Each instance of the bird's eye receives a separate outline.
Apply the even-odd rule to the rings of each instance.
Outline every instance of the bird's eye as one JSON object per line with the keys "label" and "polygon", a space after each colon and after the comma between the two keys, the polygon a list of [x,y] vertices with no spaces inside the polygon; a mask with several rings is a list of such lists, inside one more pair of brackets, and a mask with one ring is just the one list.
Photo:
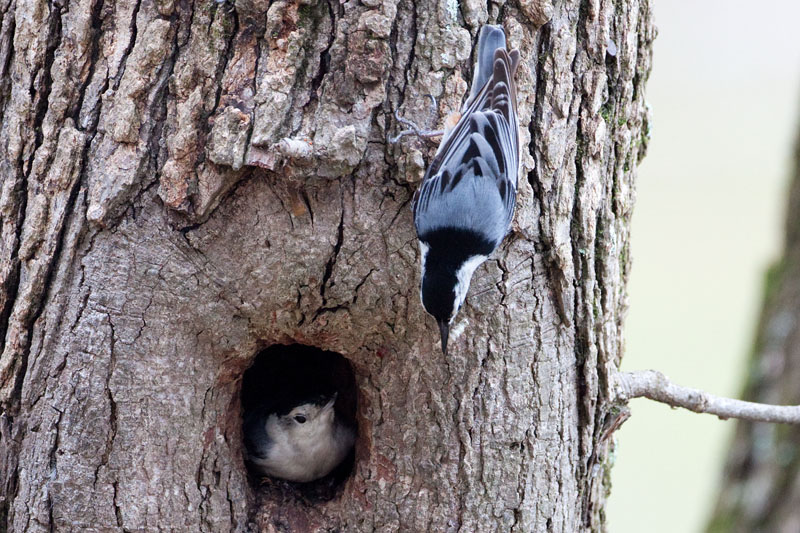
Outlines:
{"label": "bird's eye", "polygon": [[294,420],[301,424],[306,422],[306,417],[302,415],[296,415],[295,417],[294,415]]}

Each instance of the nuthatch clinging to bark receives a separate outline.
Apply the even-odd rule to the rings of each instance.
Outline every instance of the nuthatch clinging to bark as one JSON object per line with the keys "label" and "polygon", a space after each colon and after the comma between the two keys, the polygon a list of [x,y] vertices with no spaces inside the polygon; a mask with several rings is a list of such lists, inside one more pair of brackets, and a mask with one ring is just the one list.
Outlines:
{"label": "nuthatch clinging to bark", "polygon": [[413,212],[422,260],[421,296],[423,308],[437,320],[441,336],[442,351],[446,353],[450,325],[464,302],[473,273],[500,244],[509,230],[515,208],[519,162],[519,150],[516,91],[513,78],[519,62],[519,50],[507,51],[505,34],[501,26],[484,25],[479,36],[476,66],[470,94],[463,107],[458,122],[444,134],[437,152],[414,197]]}

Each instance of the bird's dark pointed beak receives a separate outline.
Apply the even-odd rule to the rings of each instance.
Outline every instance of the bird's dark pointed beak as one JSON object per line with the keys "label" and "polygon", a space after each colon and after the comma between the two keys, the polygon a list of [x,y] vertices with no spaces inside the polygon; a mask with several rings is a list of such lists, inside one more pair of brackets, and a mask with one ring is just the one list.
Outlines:
{"label": "bird's dark pointed beak", "polygon": [[447,347],[449,332],[449,323],[443,320],[442,321],[438,321],[441,337],[442,351],[444,355],[447,355]]}
{"label": "bird's dark pointed beak", "polygon": [[323,409],[329,409],[333,407],[335,403],[338,396],[338,392],[336,392],[323,407]]}

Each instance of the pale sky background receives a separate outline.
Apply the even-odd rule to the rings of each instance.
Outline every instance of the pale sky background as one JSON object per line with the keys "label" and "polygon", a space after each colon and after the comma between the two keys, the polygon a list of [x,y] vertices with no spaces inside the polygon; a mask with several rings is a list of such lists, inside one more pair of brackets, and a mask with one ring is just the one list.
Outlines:
{"label": "pale sky background", "polygon": [[[626,324],[627,347],[622,366],[624,370],[656,368],[679,383],[727,396],[739,395],[759,309],[765,269],[777,258],[782,242],[782,225],[791,154],[800,115],[800,3],[796,0],[656,0],[654,9],[659,35],[655,42],[653,70],[645,92],[653,110],[652,138],[647,156],[639,169],[637,200],[632,225],[633,268],[629,286],[630,308]],[[633,416],[618,433],[618,446],[609,511],[610,533],[701,533],[714,503],[725,451],[732,435],[733,423],[670,408],[645,400],[632,401]]]}

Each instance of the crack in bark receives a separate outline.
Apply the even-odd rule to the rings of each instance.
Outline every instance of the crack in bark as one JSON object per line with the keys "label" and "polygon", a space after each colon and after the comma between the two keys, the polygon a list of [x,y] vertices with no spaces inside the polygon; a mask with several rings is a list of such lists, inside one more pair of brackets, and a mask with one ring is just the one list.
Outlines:
{"label": "crack in bark", "polygon": [[127,61],[134,47],[136,40],[138,31],[137,24],[137,19],[142,0],[136,0],[132,13],[129,29],[130,35],[130,39],[122,54],[117,72],[114,79],[113,88],[115,92],[119,89],[120,83],[126,69]]}
{"label": "crack in bark", "polygon": [[[237,11],[232,9],[233,26],[230,36],[226,41],[225,49],[222,55],[222,61],[218,63],[215,73],[215,83],[216,89],[214,99],[214,103],[210,111],[202,115],[201,121],[205,122],[217,112],[222,95],[223,87],[222,82],[229,63],[235,52],[233,44],[237,38],[240,26]],[[201,148],[198,152],[198,158],[195,165],[195,169],[205,161],[205,151]],[[210,129],[206,128],[202,130],[207,142],[207,138],[210,133]],[[250,129],[252,130],[252,112],[251,117]],[[210,23],[213,24],[213,17]],[[216,9],[216,14],[220,11]]]}
{"label": "crack in bark", "polygon": [[[586,294],[592,287],[586,288],[586,280],[593,280],[595,284],[600,282],[598,277],[599,271],[592,269],[598,259],[596,255],[598,243],[597,235],[593,235],[591,251],[588,247],[582,220],[586,209],[582,202],[582,190],[587,182],[583,166],[586,155],[583,120],[581,111],[585,103],[581,86],[581,77],[577,71],[577,64],[581,56],[588,53],[584,48],[588,38],[584,23],[588,15],[582,3],[575,25],[576,48],[570,69],[575,87],[569,109],[577,108],[576,130],[577,144],[574,154],[575,178],[570,226],[573,268],[576,287],[573,303],[573,316],[576,323],[574,344],[576,365],[576,399],[578,419],[577,430],[579,457],[583,459],[578,462],[579,478],[592,477],[590,472],[598,457],[594,439],[597,429],[594,423],[594,416],[600,402],[591,396],[594,387],[590,386],[589,376],[599,373],[597,368],[589,368],[591,363],[598,364],[591,357],[592,345],[601,350],[596,337],[592,338],[592,330],[597,327],[595,317],[583,312],[593,294]],[[592,481],[580,494],[581,521],[584,527],[590,528],[592,519]],[[586,255],[591,252],[594,256],[591,265]],[[594,215],[599,218],[600,212]]]}
{"label": "crack in bark", "polygon": [[292,230],[295,230],[294,218],[290,209],[286,205],[281,196],[271,188],[270,189],[280,204],[283,211],[287,214]]}
{"label": "crack in bark", "polygon": [[[60,426],[64,412],[53,407],[51,407],[59,413],[55,426],[55,437],[49,453],[49,462],[48,467],[50,472],[49,479],[51,481],[58,479],[57,460],[57,456],[60,440]],[[48,528],[51,532],[55,531],[55,526],[53,514],[54,503],[52,499],[51,487],[46,488],[47,493],[46,497],[48,516]]]}
{"label": "crack in bark", "polygon": [[[11,264],[8,276],[4,282],[4,305],[0,312],[0,354],[5,353],[7,335],[10,319],[19,290],[21,264],[18,256],[21,244],[21,239],[27,213],[28,177],[33,157],[37,147],[41,142],[41,128],[37,128],[34,138],[34,147],[29,156],[26,171],[24,159],[25,148],[21,149],[17,157],[16,172],[17,180],[13,188],[13,193],[17,198],[17,209],[13,217],[15,223],[13,245],[9,258]],[[34,125],[38,125],[46,112],[47,99],[42,103],[41,99],[36,103],[36,91],[35,84],[38,74],[38,69],[36,73],[31,73],[31,85],[29,89],[31,103],[35,102],[34,111]],[[48,30],[49,42],[55,42],[46,49],[45,58],[45,67],[49,73],[55,48],[60,40],[53,37],[53,32],[60,24],[60,20],[57,27],[51,22]],[[10,40],[10,49],[7,62],[10,66],[14,54],[13,36]],[[14,32],[16,28],[16,18],[14,17],[12,26],[9,31]],[[49,94],[49,87],[43,87],[41,92]],[[43,78],[43,82],[50,78],[48,74]],[[13,387],[16,391],[19,384],[15,383]],[[44,104],[44,112],[40,109]],[[50,57],[49,63],[46,57]]]}
{"label": "crack in bark", "polygon": [[[325,267],[322,280],[320,286],[320,293],[322,300],[322,306],[324,309],[327,303],[326,291],[328,287],[328,283],[331,279],[334,267],[343,243],[344,217],[343,192],[342,195],[342,204],[341,215],[337,231],[337,240],[334,246],[333,250]],[[315,317],[316,318],[322,310],[322,308]],[[334,282],[330,285],[333,286]]]}
{"label": "crack in bark", "polygon": [[[7,0],[0,15],[0,58],[4,57],[4,61],[0,65],[0,124],[2,124],[5,118],[6,106],[10,95],[11,77],[9,73],[14,55],[13,37],[16,27],[15,11],[12,7],[13,3],[11,0]],[[9,19],[10,28],[6,27],[6,23]]]}
{"label": "crack in bark", "polygon": [[302,294],[301,290],[309,287],[306,285],[301,285],[298,287],[296,287],[297,296],[296,303],[296,308],[300,313],[301,317],[297,324],[297,328],[301,327],[305,322],[307,318],[305,312],[303,312],[302,298]]}
{"label": "crack in bark", "polygon": [[[317,72],[311,81],[309,99],[303,107],[303,113],[310,104],[320,101],[318,92],[326,75],[330,72],[331,57],[330,56],[330,50],[335,40],[337,25],[336,16],[333,9],[332,0],[327,0],[328,14],[331,26],[326,47],[319,53],[319,66]],[[313,30],[314,33],[319,30],[320,20],[315,19]]]}
{"label": "crack in bark", "polygon": [[116,521],[117,525],[124,533],[128,533],[127,529],[123,527],[123,519],[122,515],[121,508],[118,502],[118,486],[119,482],[115,479],[112,483],[113,491],[113,502]]}
{"label": "crack in bark", "polygon": [[4,353],[6,346],[6,340],[11,314],[18,295],[20,281],[19,277],[21,265],[18,256],[19,248],[21,244],[21,234],[24,223],[26,206],[27,206],[26,182],[24,179],[15,183],[15,195],[18,199],[18,208],[12,219],[16,224],[12,250],[9,257],[10,266],[8,275],[0,288],[6,297],[3,301],[3,305],[0,309],[0,354]]}
{"label": "crack in bark", "polygon": [[[81,298],[77,312],[75,318],[71,324],[69,329],[74,332],[76,327],[80,322],[82,318],[87,305],[89,299],[91,295],[91,288],[88,288],[85,294]],[[84,280],[84,274],[82,271],[81,275],[81,279],[78,285],[79,289],[83,285]]]}
{"label": "crack in bark", "polygon": [[[102,16],[102,12],[104,4],[104,0],[95,0],[94,4],[91,11],[91,35],[89,39],[91,43],[91,47],[88,72],[85,80],[81,85],[78,91],[78,97],[73,111],[71,115],[76,128],[80,131],[84,131],[88,129],[94,130],[99,118],[99,111],[98,107],[102,105],[100,99],[96,105],[92,124],[85,127],[81,124],[80,115],[88,87],[92,84],[98,59],[100,55],[100,43],[102,35],[102,27],[104,20]],[[108,77],[105,81],[106,87],[108,83]],[[104,92],[103,87],[99,92]]]}
{"label": "crack in bark", "polygon": [[303,200],[308,211],[310,217],[312,228],[314,225],[314,216],[309,197],[305,188],[301,188],[300,193]]}
{"label": "crack in bark", "polygon": [[[109,431],[107,435],[106,443],[99,462],[94,471],[94,486],[96,486],[101,468],[108,465],[108,463],[118,428],[118,414],[116,401],[114,399],[110,384],[111,379],[116,368],[117,361],[117,357],[115,349],[117,336],[110,312],[106,312],[106,316],[110,330],[109,347],[109,367],[104,388],[108,402],[110,411],[109,418]],[[116,492],[117,488],[115,483],[114,491],[115,495],[115,506],[116,504]]]}
{"label": "crack in bark", "polygon": [[[179,29],[175,29],[172,41],[172,50],[170,56],[163,62],[152,88],[153,96],[147,111],[153,125],[147,132],[147,138],[139,140],[148,148],[144,151],[147,155],[140,159],[132,181],[134,191],[127,203],[134,219],[136,218],[135,206],[141,202],[143,196],[159,183],[164,159],[161,152],[163,131],[167,114],[167,102],[169,98],[169,82],[172,76],[180,50],[179,39]],[[122,217],[127,210],[115,216],[109,216],[104,224],[107,229],[112,228]],[[178,16],[173,14],[170,18],[170,23],[174,28],[179,22]],[[130,46],[132,50],[135,39],[135,35],[131,38]],[[137,11],[142,0],[138,0],[135,11]],[[117,81],[117,86],[122,76],[120,72]],[[144,176],[152,176],[149,181]],[[125,58],[131,51],[127,50]],[[110,208],[117,208],[115,204]],[[133,20],[137,19],[134,14]]]}
{"label": "crack in bark", "polygon": [[[208,501],[211,495],[211,484],[204,482],[203,473],[208,467],[206,464],[208,448],[204,444],[195,477],[195,481],[197,489],[200,495],[200,502],[197,508],[200,521],[210,527],[210,532],[214,529],[208,517]],[[209,399],[209,395],[213,395],[213,387],[207,387],[203,397],[203,405],[201,409],[201,419],[205,424],[206,416],[206,410]]]}
{"label": "crack in bark", "polygon": [[[396,87],[395,73],[397,69],[390,69],[385,86],[384,91],[387,96],[383,109],[384,119],[383,133],[397,127],[395,113],[403,105],[411,74],[416,55],[417,37],[417,2],[413,0],[410,2],[411,28],[410,35],[406,36],[411,42],[406,60],[399,68],[402,75],[402,86]],[[400,20],[399,5],[398,11],[392,22],[392,28],[389,35],[388,43],[392,60],[392,65],[396,65],[398,61],[398,53],[397,44]],[[392,162],[393,158],[390,154],[390,150],[394,151],[391,143],[387,142],[384,134],[382,140],[384,160],[388,167],[396,171],[398,167]],[[397,185],[410,190],[410,184],[404,181],[399,180],[393,176],[394,172],[390,172],[387,176]],[[390,97],[390,89],[395,89],[396,97]]]}
{"label": "crack in bark", "polygon": [[[544,78],[546,56],[552,51],[551,34],[551,23],[547,22],[538,32],[538,41],[535,81],[534,101],[532,106],[533,112],[528,127],[530,138],[530,154],[534,162],[533,168],[528,173],[527,179],[533,189],[535,198],[539,200],[541,213],[545,211],[543,192],[538,178],[541,161],[537,147],[537,137],[536,126],[543,123],[542,111],[543,107],[542,103],[546,97]],[[544,49],[546,43],[551,45],[546,52]],[[541,220],[539,222],[541,235]]]}
{"label": "crack in bark", "polygon": [[[61,220],[57,222],[55,227],[56,235],[55,245],[51,256],[45,259],[47,263],[44,269],[42,288],[40,293],[31,299],[30,309],[23,323],[25,340],[19,357],[20,361],[11,395],[12,399],[17,397],[27,370],[31,348],[30,344],[34,326],[44,310],[52,292],[55,288],[54,280],[66,246],[71,245],[67,252],[73,251],[79,240],[79,235],[73,243],[65,243],[68,228],[71,224],[84,178],[84,173],[88,163],[88,152],[91,141],[94,137],[94,132],[91,137],[83,139],[84,145],[81,156],[77,177],[71,185]],[[58,316],[58,326],[60,326],[63,314]],[[30,285],[35,282],[29,281]]]}
{"label": "crack in bark", "polygon": [[356,304],[359,296],[359,291],[371,275],[371,274],[377,270],[375,268],[371,268],[369,271],[355,287],[354,290],[354,296],[351,302],[354,306]]}
{"label": "crack in bark", "polygon": [[24,336],[24,342],[19,358],[19,366],[14,377],[14,383],[10,397],[19,399],[19,392],[22,386],[22,382],[27,370],[31,348],[30,344],[34,325],[41,315],[54,287],[53,279],[60,261],[63,249],[67,223],[72,215],[79,191],[80,178],[73,183],[66,205],[63,217],[56,229],[57,233],[55,245],[52,256],[47,261],[44,271],[44,278],[41,293],[32,299],[29,310],[23,324]]}
{"label": "crack in bark", "polygon": [[[56,51],[60,45],[63,37],[62,32],[62,14],[60,5],[52,4],[50,26],[48,30],[47,47],[45,53],[44,65],[41,70],[32,76],[31,80],[30,95],[32,102],[36,102],[34,110],[34,146],[30,153],[27,163],[27,170],[25,170],[26,180],[30,177],[36,152],[43,142],[44,136],[41,126],[44,122],[49,106],[49,96],[52,89],[52,68]],[[35,85],[41,71],[45,72],[41,82],[41,87],[38,92]],[[49,159],[52,159],[52,152]]]}
{"label": "crack in bark", "polygon": [[397,219],[402,213],[406,209],[407,209],[412,200],[413,196],[409,194],[406,200],[404,200],[398,208],[393,217],[389,225],[391,227],[393,227]]}

